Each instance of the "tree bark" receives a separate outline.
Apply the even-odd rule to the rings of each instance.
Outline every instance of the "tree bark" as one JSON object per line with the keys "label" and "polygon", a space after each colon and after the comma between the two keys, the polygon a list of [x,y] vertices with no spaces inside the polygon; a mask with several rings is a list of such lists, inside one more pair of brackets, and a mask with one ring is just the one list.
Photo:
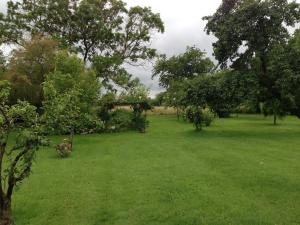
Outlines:
{"label": "tree bark", "polygon": [[1,203],[0,208],[0,225],[9,225],[13,224],[12,216],[11,203],[10,199],[6,199]]}

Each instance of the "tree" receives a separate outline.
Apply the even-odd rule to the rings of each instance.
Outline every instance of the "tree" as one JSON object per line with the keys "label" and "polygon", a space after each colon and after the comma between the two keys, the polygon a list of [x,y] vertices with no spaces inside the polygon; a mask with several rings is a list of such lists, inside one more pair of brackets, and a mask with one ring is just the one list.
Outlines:
{"label": "tree", "polygon": [[81,56],[86,63],[91,62],[95,65],[97,76],[106,79],[110,79],[115,76],[125,75],[123,66],[124,62],[133,65],[139,64],[139,60],[148,60],[153,59],[156,55],[156,51],[150,47],[152,37],[155,32],[164,32],[164,26],[159,14],[153,13],[149,7],[142,7],[136,6],[128,9],[122,0],[30,0],[12,1],[8,2],[7,16],[0,16],[0,22],[3,26],[3,39],[5,43],[22,43],[22,40],[30,35],[39,34],[55,38],[60,41],[61,45],[69,47]]}
{"label": "tree", "polygon": [[146,112],[152,108],[150,104],[148,94],[149,96],[149,91],[144,85],[140,84],[126,91],[121,93],[120,98],[121,102],[130,105],[133,111],[133,117],[132,119],[133,127],[137,130],[142,133],[144,133],[149,122],[147,120],[146,116]]}
{"label": "tree", "polygon": [[76,56],[70,56],[66,53],[60,53],[57,57],[54,72],[47,75],[47,78],[43,85],[43,89],[45,97],[43,104],[43,108],[44,112],[43,117],[46,133],[59,134],[86,133],[90,133],[98,131],[102,128],[102,123],[97,119],[94,107],[99,99],[100,91],[100,85],[94,71],[85,68],[84,63]]}
{"label": "tree", "polygon": [[188,106],[196,106],[202,108],[208,108],[221,118],[228,117],[232,111],[236,109],[242,102],[252,98],[256,91],[256,81],[252,79],[245,73],[242,77],[238,72],[231,70],[222,70],[215,73],[195,78],[187,81],[183,91],[185,94],[182,100],[183,103]]}
{"label": "tree", "polygon": [[[11,204],[13,192],[16,186],[17,186],[26,178],[30,175],[32,164],[39,146],[42,142],[42,138],[40,135],[40,131],[38,123],[38,115],[35,107],[26,102],[19,102],[15,105],[11,106],[7,105],[10,91],[9,84],[7,81],[1,81],[0,84],[0,225],[8,225],[12,224],[12,215]],[[13,132],[16,136],[15,143],[11,148],[8,144],[8,140],[12,135]]]}
{"label": "tree", "polygon": [[[239,70],[244,67],[249,68],[255,57],[259,69],[257,74],[260,85],[260,101],[268,101],[278,94],[273,87],[274,83],[270,76],[270,57],[272,49],[276,46],[285,44],[289,38],[288,27],[293,26],[300,21],[299,4],[294,1],[290,2],[286,0],[268,0],[264,1],[256,0],[224,0],[214,15],[203,18],[208,21],[206,28],[208,34],[212,33],[219,39],[213,44],[215,56],[222,67],[227,67],[230,63],[232,68]],[[279,104],[273,104],[274,107]],[[273,111],[276,112],[275,108]]]}
{"label": "tree", "polygon": [[161,92],[157,94],[156,94],[155,98],[151,100],[151,104],[154,106],[162,106],[165,102],[166,92]]}
{"label": "tree", "polygon": [[0,78],[1,80],[3,76],[6,69],[6,60],[4,56],[2,51],[0,49]]}
{"label": "tree", "polygon": [[198,106],[188,106],[186,109],[186,114],[187,120],[195,126],[196,130],[197,131],[201,131],[203,126],[210,126],[214,119],[214,117],[212,113],[211,113],[209,109],[204,109]]}
{"label": "tree", "polygon": [[153,70],[153,77],[159,76],[159,81],[161,86],[168,88],[172,81],[182,81],[186,79],[191,79],[197,76],[206,74],[210,72],[214,66],[213,62],[209,58],[205,57],[206,53],[195,47],[187,47],[186,52],[177,56],[174,56],[168,59],[165,55],[161,56],[161,57],[156,63]]}
{"label": "tree", "polygon": [[[287,44],[280,49],[284,51],[283,53],[284,55],[281,54],[281,59],[286,63],[288,60],[288,69],[285,65],[284,70],[285,77],[289,77],[289,79],[284,79],[282,83],[284,85],[283,88],[289,92],[285,91],[284,94],[286,96],[288,95],[290,100],[291,100],[290,104],[292,105],[290,111],[293,114],[299,117],[300,119],[300,29],[299,29],[295,31],[293,36],[292,36]],[[274,61],[275,67],[277,62],[281,66],[280,59],[279,57],[279,62]]]}
{"label": "tree", "polygon": [[12,93],[10,97],[10,104],[15,104],[19,100],[25,100],[29,102],[39,108],[42,106],[43,97],[42,84],[46,78],[46,74],[53,72],[55,65],[55,58],[58,47],[57,42],[50,39],[39,36],[35,36],[32,41],[24,43],[24,47],[18,49],[14,51],[11,59],[7,66],[6,70],[1,78],[5,80],[9,80],[11,84],[11,89]]}
{"label": "tree", "polygon": [[178,121],[180,119],[180,115],[185,109],[187,105],[185,99],[186,93],[186,80],[185,82],[175,81],[171,81],[169,84],[169,86],[165,94],[165,101],[167,106],[173,107],[176,109],[176,113],[177,119]]}
{"label": "tree", "polygon": [[281,118],[290,112],[293,107],[294,103],[293,89],[295,85],[300,83],[296,81],[296,78],[292,70],[291,70],[285,48],[286,48],[286,44],[282,45],[274,46],[272,50],[269,53],[269,62],[268,66],[269,76],[269,80],[272,84],[271,88],[273,94],[267,97],[264,102],[263,107],[263,111],[265,116],[270,115],[274,115],[274,125],[278,124],[277,123],[277,117]]}

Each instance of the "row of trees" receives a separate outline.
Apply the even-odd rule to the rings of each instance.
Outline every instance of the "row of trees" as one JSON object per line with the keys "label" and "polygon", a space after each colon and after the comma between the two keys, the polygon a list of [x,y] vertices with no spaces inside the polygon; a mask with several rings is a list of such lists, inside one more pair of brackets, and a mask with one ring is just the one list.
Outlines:
{"label": "row of trees", "polygon": [[264,115],[274,115],[274,124],[277,124],[277,117],[282,117],[288,114],[299,115],[300,107],[299,103],[300,77],[300,29],[296,30],[292,35],[288,30],[300,21],[299,4],[295,2],[272,0],[265,1],[251,0],[223,0],[215,14],[204,18],[207,22],[206,30],[208,34],[214,34],[218,40],[213,44],[215,57],[220,64],[214,65],[212,61],[206,57],[204,52],[194,47],[188,47],[185,53],[170,58],[162,57],[157,61],[153,71],[153,76],[159,76],[160,85],[167,89],[164,98],[167,104],[175,107],[180,111],[185,111],[189,106],[197,107],[202,110],[207,108],[220,117],[227,117],[233,111],[246,107],[255,112],[261,104]]}

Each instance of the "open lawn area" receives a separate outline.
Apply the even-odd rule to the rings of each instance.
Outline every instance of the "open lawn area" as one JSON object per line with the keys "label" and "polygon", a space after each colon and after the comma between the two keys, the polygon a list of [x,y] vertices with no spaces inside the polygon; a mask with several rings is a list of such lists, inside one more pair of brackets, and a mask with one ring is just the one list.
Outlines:
{"label": "open lawn area", "polygon": [[[74,151],[70,158],[60,159],[52,148],[44,148],[39,151],[37,162],[34,167],[32,176],[23,183],[14,195],[13,204],[14,215],[17,225],[170,225],[279,225],[295,225],[300,223],[300,120],[290,116],[273,127],[271,117],[266,119],[261,116],[243,115],[238,118],[217,119],[210,128],[206,128],[201,132],[195,132],[191,124],[176,121],[175,116],[151,116],[149,128],[145,134],[131,132],[82,136],[75,136]],[[53,142],[58,143],[63,137],[54,137]]]}

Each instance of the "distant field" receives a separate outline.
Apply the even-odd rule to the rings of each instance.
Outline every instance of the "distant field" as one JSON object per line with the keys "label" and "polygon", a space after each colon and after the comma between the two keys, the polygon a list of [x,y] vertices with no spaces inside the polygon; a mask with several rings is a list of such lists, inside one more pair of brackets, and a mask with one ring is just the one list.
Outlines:
{"label": "distant field", "polygon": [[[15,195],[13,207],[17,225],[202,225],[300,225],[300,120],[290,117],[281,122],[279,126],[272,126],[272,118],[266,119],[260,116],[243,116],[236,118],[217,120],[213,125],[202,132],[194,132],[192,125],[177,121],[175,116],[150,116],[150,129],[144,134],[132,132],[82,136],[75,137],[75,151],[69,159],[58,159],[53,149],[45,148],[39,152],[32,176],[24,182]],[[62,138],[54,137],[52,141],[57,142]]]}
{"label": "distant field", "polygon": [[[147,111],[147,115],[175,115],[176,113],[176,109],[171,107],[167,107],[161,106],[157,107],[157,106],[155,107],[151,110]],[[120,106],[116,108],[128,109],[126,110],[131,110],[129,106]]]}

